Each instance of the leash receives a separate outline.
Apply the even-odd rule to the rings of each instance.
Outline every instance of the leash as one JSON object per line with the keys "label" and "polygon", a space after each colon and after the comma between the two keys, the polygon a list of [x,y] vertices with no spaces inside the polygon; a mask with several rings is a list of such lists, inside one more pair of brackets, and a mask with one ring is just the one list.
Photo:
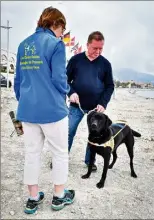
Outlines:
{"label": "leash", "polygon": [[[85,115],[86,114],[82,108],[80,103],[81,102],[77,103],[81,112]],[[91,113],[91,112],[96,110],[96,108],[94,108],[94,109],[89,111],[87,114],[87,115]],[[70,101],[69,100],[69,102],[70,102]]]}
{"label": "leash", "polygon": [[81,105],[79,101],[78,105],[81,112],[85,115],[85,113],[81,107]]}
{"label": "leash", "polygon": [[[79,106],[80,111],[85,115],[86,114],[82,108],[81,107],[80,101],[78,104]],[[97,110],[96,109],[95,107],[94,109],[89,111],[87,114],[88,115],[93,111]]]}

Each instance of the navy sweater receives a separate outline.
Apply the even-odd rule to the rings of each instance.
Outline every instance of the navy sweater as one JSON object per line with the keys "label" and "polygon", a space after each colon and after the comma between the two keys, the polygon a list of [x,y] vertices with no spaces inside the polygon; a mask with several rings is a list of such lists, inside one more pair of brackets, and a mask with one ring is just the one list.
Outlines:
{"label": "navy sweater", "polygon": [[[79,96],[79,98],[82,109],[87,110],[91,110],[93,109],[99,104],[106,108],[109,101],[114,90],[114,84],[112,74],[112,68],[110,63],[107,59],[102,56],[100,56],[91,62],[86,56],[85,52],[83,52],[72,57],[69,61],[67,66],[67,70],[68,82],[70,86],[70,91],[68,94],[69,98],[73,93],[77,93]],[[77,107],[78,105],[74,103],[71,103],[72,106],[76,106]]]}

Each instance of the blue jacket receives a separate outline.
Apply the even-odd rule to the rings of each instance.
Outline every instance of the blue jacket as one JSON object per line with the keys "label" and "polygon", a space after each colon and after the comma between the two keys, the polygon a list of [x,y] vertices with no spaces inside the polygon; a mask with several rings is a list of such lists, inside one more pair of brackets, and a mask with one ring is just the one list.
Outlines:
{"label": "blue jacket", "polygon": [[17,112],[17,119],[24,122],[37,123],[49,123],[58,121],[62,119],[68,115],[68,109],[66,103],[66,95],[69,91],[69,87],[67,83],[66,68],[66,64],[65,45],[60,39],[56,38],[55,34],[51,31],[49,29],[37,28],[35,33],[24,40],[19,46],[17,56],[16,71],[16,75],[14,81],[14,89],[16,97],[19,102]]}

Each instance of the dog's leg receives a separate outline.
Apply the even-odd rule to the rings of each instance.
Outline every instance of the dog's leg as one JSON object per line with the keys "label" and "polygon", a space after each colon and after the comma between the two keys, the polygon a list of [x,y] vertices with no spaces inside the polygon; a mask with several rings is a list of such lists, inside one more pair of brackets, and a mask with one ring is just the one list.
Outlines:
{"label": "dog's leg", "polygon": [[92,147],[90,147],[90,161],[89,162],[87,174],[86,174],[80,177],[83,179],[89,178],[91,174],[92,170],[92,167],[94,163],[96,154],[95,150],[92,149]]}
{"label": "dog's leg", "polygon": [[106,147],[105,151],[104,152],[104,166],[102,176],[99,182],[96,184],[97,188],[101,188],[104,187],[105,180],[106,178],[107,172],[109,165],[109,163],[111,155],[111,148],[110,147]]}
{"label": "dog's leg", "polygon": [[112,155],[113,153],[113,160],[111,164],[110,164],[108,168],[111,169],[113,168],[113,166],[115,163],[117,159],[117,155],[116,151],[117,150],[113,151]]}
{"label": "dog's leg", "polygon": [[134,144],[134,139],[133,135],[130,139],[125,142],[127,149],[130,159],[130,163],[131,175],[132,177],[137,178],[137,176],[134,170],[133,161],[134,154],[133,150]]}

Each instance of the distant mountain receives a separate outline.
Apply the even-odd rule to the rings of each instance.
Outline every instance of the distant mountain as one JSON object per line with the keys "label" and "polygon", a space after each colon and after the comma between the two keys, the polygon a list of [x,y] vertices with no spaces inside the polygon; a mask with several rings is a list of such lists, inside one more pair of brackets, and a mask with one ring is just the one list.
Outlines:
{"label": "distant mountain", "polygon": [[123,68],[118,70],[113,71],[113,76],[115,80],[124,81],[128,81],[132,80],[139,83],[150,83],[154,84],[154,75],[140,72],[138,72],[134,70],[127,68]]}

